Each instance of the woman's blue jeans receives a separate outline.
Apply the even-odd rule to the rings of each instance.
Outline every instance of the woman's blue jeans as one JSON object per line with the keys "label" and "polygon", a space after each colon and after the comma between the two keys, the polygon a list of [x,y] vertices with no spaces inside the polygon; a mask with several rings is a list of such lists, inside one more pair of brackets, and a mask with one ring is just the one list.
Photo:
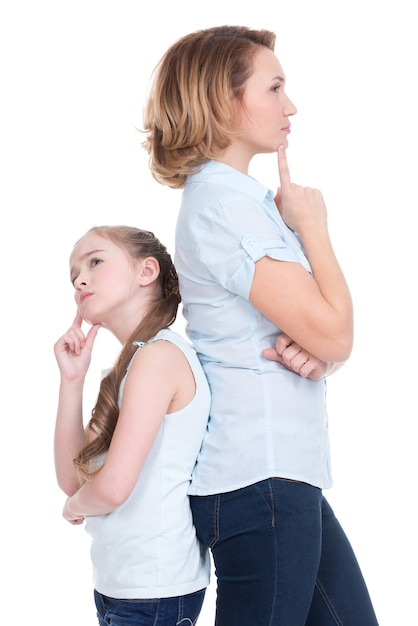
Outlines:
{"label": "woman's blue jeans", "polygon": [[97,615],[100,626],[190,626],[195,625],[201,610],[205,594],[205,589],[187,595],[169,598],[159,598],[127,600],[114,599],[99,593],[95,590],[94,594],[97,611]]}
{"label": "woman's blue jeans", "polygon": [[350,544],[321,490],[301,482],[272,478],[235,491],[211,496],[192,496],[191,501],[194,520],[200,540],[211,549],[216,570],[217,584],[216,626],[374,626],[378,624],[364,580]]}

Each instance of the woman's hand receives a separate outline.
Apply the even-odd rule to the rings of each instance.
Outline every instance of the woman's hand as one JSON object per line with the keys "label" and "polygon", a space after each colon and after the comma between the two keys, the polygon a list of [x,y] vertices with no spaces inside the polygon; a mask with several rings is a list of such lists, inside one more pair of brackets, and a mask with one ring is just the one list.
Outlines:
{"label": "woman's hand", "polygon": [[291,182],[291,178],[284,147],[280,146],[278,150],[278,167],[280,182],[280,186],[277,191],[275,198],[276,205],[283,219],[288,226],[299,234],[302,234],[305,230],[309,231],[313,229],[322,228],[327,229],[327,212],[325,203],[321,192],[317,189],[302,186]]}
{"label": "woman's hand", "polygon": [[302,348],[289,337],[282,333],[277,337],[275,348],[265,349],[261,354],[266,358],[277,362],[290,371],[294,372],[302,377],[317,381],[329,375],[341,367],[344,363],[334,363],[322,361],[313,356]]}

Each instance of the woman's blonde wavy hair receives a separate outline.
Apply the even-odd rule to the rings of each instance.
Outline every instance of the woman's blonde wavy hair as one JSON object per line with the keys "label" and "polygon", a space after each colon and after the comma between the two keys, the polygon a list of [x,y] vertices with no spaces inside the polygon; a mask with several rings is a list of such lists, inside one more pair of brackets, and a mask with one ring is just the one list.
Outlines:
{"label": "woman's blonde wavy hair", "polygon": [[135,260],[152,256],[158,261],[160,270],[158,280],[161,287],[161,296],[152,302],[144,318],[139,321],[134,331],[122,348],[115,364],[107,375],[102,379],[96,404],[92,411],[88,426],[93,435],[93,439],[79,451],[73,462],[81,484],[100,469],[100,458],[109,448],[119,415],[118,399],[120,386],[133,355],[138,348],[132,342],[146,342],[162,329],[169,327],[175,320],[181,299],[179,289],[177,273],[167,249],[151,232],[127,226],[97,226],[89,230],[87,234],[92,232],[111,241],[124,250]]}
{"label": "woman's blonde wavy hair", "polygon": [[245,84],[252,72],[254,54],[262,45],[273,51],[276,37],[274,33],[266,30],[254,30],[241,26],[221,26],[194,32],[180,39],[169,48],[154,71],[153,84],[144,109],[144,132],[146,136],[143,146],[150,156],[149,164],[153,177],[159,182],[173,188],[182,188],[188,175],[192,173],[208,160],[215,158],[228,147],[235,133],[233,100],[242,100]]}

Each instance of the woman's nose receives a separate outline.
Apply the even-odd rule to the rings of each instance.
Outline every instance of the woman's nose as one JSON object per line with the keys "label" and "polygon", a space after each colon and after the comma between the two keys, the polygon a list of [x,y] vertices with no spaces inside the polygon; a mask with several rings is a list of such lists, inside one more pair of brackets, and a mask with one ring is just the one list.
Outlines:
{"label": "woman's nose", "polygon": [[285,108],[286,114],[287,115],[289,116],[294,115],[297,113],[297,109],[295,105],[293,103],[287,95],[287,104]]}

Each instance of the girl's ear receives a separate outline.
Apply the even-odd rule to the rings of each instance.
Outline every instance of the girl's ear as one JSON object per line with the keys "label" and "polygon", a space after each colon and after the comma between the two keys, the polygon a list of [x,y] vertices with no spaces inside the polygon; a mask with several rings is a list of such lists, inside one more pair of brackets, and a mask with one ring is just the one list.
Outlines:
{"label": "girl's ear", "polygon": [[148,285],[155,281],[158,277],[160,273],[160,269],[158,261],[153,257],[148,257],[141,260],[139,265],[138,278],[139,285],[144,286]]}

